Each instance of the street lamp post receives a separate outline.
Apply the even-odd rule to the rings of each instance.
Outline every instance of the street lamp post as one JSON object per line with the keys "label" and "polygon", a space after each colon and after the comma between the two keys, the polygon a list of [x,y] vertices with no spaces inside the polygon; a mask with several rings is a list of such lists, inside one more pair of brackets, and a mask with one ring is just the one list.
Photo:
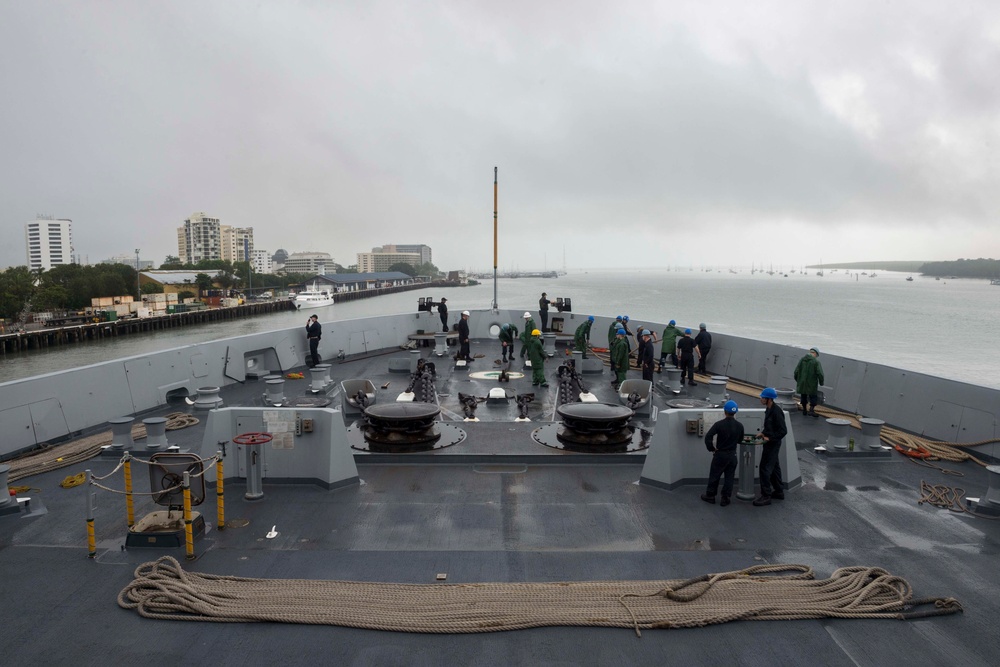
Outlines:
{"label": "street lamp post", "polygon": [[139,270],[140,268],[140,261],[139,259],[140,249],[135,249],[136,261],[137,283],[137,301],[141,301],[141,291]]}

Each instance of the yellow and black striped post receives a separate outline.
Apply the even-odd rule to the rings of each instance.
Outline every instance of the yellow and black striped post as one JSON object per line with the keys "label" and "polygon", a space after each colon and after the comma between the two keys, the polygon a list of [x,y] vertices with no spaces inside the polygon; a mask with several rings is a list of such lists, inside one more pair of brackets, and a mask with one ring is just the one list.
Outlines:
{"label": "yellow and black striped post", "polygon": [[217,517],[218,523],[217,528],[221,531],[225,529],[224,490],[224,474],[222,453],[220,450],[217,454],[217,460],[216,464],[217,472]]}
{"label": "yellow and black striped post", "polygon": [[94,522],[94,517],[96,505],[96,494],[92,488],[93,478],[91,470],[87,468],[86,472],[87,486],[87,528],[89,554],[88,557],[92,559],[96,557],[96,544]]}
{"label": "yellow and black striped post", "polygon": [[185,529],[186,549],[186,559],[190,560],[194,559],[194,546],[191,502],[190,479],[190,473],[186,471],[183,474],[183,508]]}
{"label": "yellow and black striped post", "polygon": [[132,489],[132,484],[131,467],[130,463],[131,457],[127,451],[124,455],[124,461],[123,465],[124,469],[125,489],[127,512],[127,524],[130,529],[134,526],[134,505]]}

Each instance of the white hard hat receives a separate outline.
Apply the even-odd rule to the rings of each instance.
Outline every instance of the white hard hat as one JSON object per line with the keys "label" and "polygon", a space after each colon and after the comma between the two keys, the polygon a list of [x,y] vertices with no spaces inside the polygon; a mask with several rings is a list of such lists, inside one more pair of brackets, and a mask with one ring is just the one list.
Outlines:
{"label": "white hard hat", "polygon": [[467,311],[462,311],[461,315],[462,314],[464,316],[470,316],[470,312],[466,310]]}
{"label": "white hard hat", "polygon": [[526,311],[523,316],[523,318],[528,319],[532,318],[531,317],[530,313]]}

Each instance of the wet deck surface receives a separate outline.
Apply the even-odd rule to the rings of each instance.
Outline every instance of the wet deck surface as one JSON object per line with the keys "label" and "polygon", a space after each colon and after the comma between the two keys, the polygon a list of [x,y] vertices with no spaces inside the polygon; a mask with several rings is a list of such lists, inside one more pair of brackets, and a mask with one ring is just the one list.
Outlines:
{"label": "wet deck surface", "polygon": [[[729,624],[693,630],[646,631],[640,640],[629,630],[598,628],[549,628],[483,635],[423,635],[342,628],[271,624],[219,624],[145,620],[114,602],[137,565],[168,553],[183,561],[183,549],[124,549],[125,513],[123,497],[100,494],[96,522],[99,557],[88,560],[84,516],[86,487],[63,489],[57,485],[66,475],[88,467],[103,475],[118,462],[108,457],[18,482],[39,489],[32,493],[36,516],[0,520],[0,586],[7,609],[0,630],[0,653],[22,664],[103,663],[116,659],[171,666],[205,658],[225,665],[273,662],[351,665],[414,664],[704,664],[785,665],[994,664],[1000,645],[994,626],[999,604],[994,583],[1000,543],[1000,523],[917,504],[920,480],[965,488],[971,497],[985,494],[987,475],[977,464],[943,464],[966,475],[952,478],[894,455],[887,461],[829,460],[812,449],[827,438],[824,421],[793,414],[803,484],[769,507],[758,508],[740,500],[725,508],[700,502],[700,484],[669,491],[637,484],[644,458],[643,452],[595,457],[568,454],[531,441],[531,431],[554,418],[555,363],[547,364],[548,390],[530,387],[530,374],[507,385],[476,379],[435,357],[442,414],[453,421],[461,414],[458,392],[485,396],[491,386],[536,394],[529,425],[509,422],[511,407],[478,406],[479,423],[451,422],[467,433],[465,442],[413,458],[355,454],[363,484],[330,491],[312,485],[264,484],[264,500],[245,502],[241,480],[227,483],[227,521],[247,525],[216,531],[214,502],[202,506],[211,528],[196,544],[197,559],[184,567],[205,572],[257,577],[434,583],[437,573],[447,573],[447,583],[678,578],[778,562],[810,564],[821,577],[844,565],[876,565],[908,579],[919,596],[954,596],[964,604],[965,614],[914,621],[828,620]],[[408,382],[408,375],[388,372],[388,360],[404,352],[333,364],[334,378],[369,378],[377,385],[379,401],[392,401]],[[224,389],[226,405],[262,404],[263,383],[251,382]],[[602,401],[617,402],[605,373],[584,377]],[[470,370],[492,370],[497,346],[477,341],[472,352],[485,354]],[[182,446],[200,442],[204,422],[199,426],[169,433],[171,441]],[[306,393],[309,379],[285,382],[286,397]],[[741,406],[757,407],[755,398],[733,395]],[[706,395],[703,384],[690,389],[696,398]],[[137,517],[154,507],[138,502]],[[178,410],[176,404],[141,418]],[[669,395],[654,398],[661,410]],[[279,537],[264,539],[273,525]]]}

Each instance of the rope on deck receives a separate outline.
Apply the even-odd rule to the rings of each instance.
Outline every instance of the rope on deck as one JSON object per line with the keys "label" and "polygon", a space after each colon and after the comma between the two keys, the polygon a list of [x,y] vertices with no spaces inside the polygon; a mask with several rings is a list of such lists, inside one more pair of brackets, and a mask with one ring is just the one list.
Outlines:
{"label": "rope on deck", "polygon": [[[69,466],[91,459],[101,453],[102,447],[112,444],[113,433],[109,430],[80,438],[54,446],[48,446],[41,450],[24,455],[8,462],[11,468],[8,477],[11,482],[34,475]],[[176,412],[166,415],[166,430],[176,430],[197,424],[199,419],[186,413]],[[145,438],[147,434],[145,425],[140,423],[134,425],[131,432],[134,440]]]}
{"label": "rope on deck", "polygon": [[639,636],[642,629],[699,627],[737,620],[781,620],[835,618],[870,619],[913,619],[961,612],[961,604],[953,598],[913,598],[910,584],[878,567],[849,567],[836,570],[828,579],[816,580],[811,567],[800,565],[763,565],[683,580],[528,583],[408,584],[312,580],[260,579],[187,572],[169,555],[138,566],[134,580],[118,595],[118,604],[147,618],[223,622],[277,622],[327,625],[395,631],[430,633],[481,633],[550,626],[594,626],[632,628]]}

